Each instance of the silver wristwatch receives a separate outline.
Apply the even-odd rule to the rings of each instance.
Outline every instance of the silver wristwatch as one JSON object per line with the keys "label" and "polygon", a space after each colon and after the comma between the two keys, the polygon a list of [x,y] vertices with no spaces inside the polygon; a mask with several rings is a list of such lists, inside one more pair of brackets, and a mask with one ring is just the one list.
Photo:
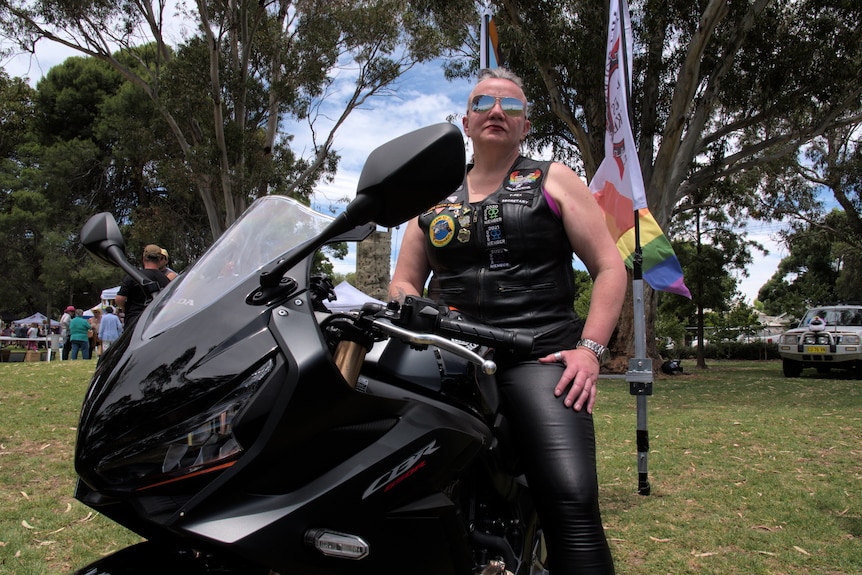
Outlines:
{"label": "silver wristwatch", "polygon": [[583,347],[593,352],[597,357],[600,366],[605,364],[609,358],[609,351],[607,347],[592,340],[588,339],[580,339],[575,347],[579,348]]}

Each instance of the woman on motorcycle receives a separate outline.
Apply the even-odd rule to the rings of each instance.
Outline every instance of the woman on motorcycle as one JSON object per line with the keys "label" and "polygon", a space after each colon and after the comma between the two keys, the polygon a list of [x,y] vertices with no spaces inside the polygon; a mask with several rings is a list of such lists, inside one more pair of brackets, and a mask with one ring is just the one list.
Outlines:
{"label": "woman on motorcycle", "polygon": [[[600,366],[607,354],[606,345],[619,318],[626,287],[626,271],[599,208],[586,185],[572,170],[559,163],[533,160],[520,155],[520,146],[530,127],[521,79],[504,68],[482,70],[470,96],[463,122],[464,133],[472,139],[474,155],[461,189],[407,225],[389,295],[402,302],[407,295],[421,295],[430,272],[434,272],[428,294],[474,318],[497,327],[529,331],[536,339],[531,357],[497,356],[497,380],[548,544],[551,573],[557,575],[580,573],[607,574],[615,572],[599,511],[593,414]],[[575,292],[572,252],[582,260],[594,281],[589,314],[584,323],[573,311]]]}

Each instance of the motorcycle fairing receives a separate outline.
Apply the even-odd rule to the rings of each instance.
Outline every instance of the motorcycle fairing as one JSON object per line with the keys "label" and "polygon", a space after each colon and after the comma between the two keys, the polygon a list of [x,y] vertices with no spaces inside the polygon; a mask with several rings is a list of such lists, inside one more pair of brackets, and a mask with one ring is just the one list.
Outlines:
{"label": "motorcycle fairing", "polygon": [[143,542],[119,551],[76,571],[71,575],[152,575],[156,573],[163,575],[271,575],[268,569],[256,568],[247,564],[228,563],[222,558],[198,554],[150,542]]}

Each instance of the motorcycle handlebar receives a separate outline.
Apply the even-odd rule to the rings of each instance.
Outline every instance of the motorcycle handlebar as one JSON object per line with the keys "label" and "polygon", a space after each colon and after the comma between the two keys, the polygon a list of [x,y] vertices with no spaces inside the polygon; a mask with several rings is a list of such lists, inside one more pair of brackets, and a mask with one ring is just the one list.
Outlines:
{"label": "motorcycle handlebar", "polygon": [[495,349],[502,352],[528,356],[533,350],[533,336],[521,332],[498,328],[469,320],[458,311],[439,304],[431,300],[414,296],[408,296],[403,305],[393,303],[385,307],[379,304],[368,304],[363,308],[363,312],[373,315],[381,314],[394,324],[411,331],[416,336],[423,334],[434,334]]}
{"label": "motorcycle handlebar", "polygon": [[439,332],[446,335],[500,350],[510,351],[518,355],[527,355],[533,350],[533,337],[514,331],[496,328],[482,324],[472,322],[462,318],[455,319],[445,316],[440,316],[437,326]]}

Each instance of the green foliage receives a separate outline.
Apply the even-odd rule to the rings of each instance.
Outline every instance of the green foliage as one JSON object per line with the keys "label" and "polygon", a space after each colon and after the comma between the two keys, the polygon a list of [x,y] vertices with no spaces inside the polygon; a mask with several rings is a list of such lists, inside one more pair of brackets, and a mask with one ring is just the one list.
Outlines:
{"label": "green foliage", "polygon": [[[4,70],[0,69],[0,123],[0,158],[4,161],[15,158],[18,146],[25,142],[29,134],[29,126],[32,121],[33,108],[32,101],[34,93],[31,87],[21,78],[10,78]],[[6,184],[0,181],[0,189],[6,190]]]}
{"label": "green foliage", "polygon": [[662,312],[661,307],[656,317],[655,329],[657,344],[657,350],[660,355],[668,357],[678,357],[675,350],[684,345],[686,333],[686,323],[683,319],[678,317],[673,313]]}
{"label": "green foliage", "polygon": [[[704,358],[708,360],[732,360],[745,361],[769,359],[778,361],[781,357],[778,351],[778,345],[773,343],[766,343],[761,341],[745,342],[730,340],[713,342],[711,334],[708,338],[709,343],[703,347]],[[698,351],[694,346],[682,346],[674,349],[673,356],[679,359],[696,359]]]}
{"label": "green foliage", "polygon": [[[33,92],[23,80],[0,77],[4,120],[0,134],[0,221],[10,249],[0,258],[8,276],[0,281],[4,307],[17,315],[41,309],[54,318],[66,302],[89,308],[102,288],[114,284],[122,274],[93,262],[77,245],[77,233],[88,216],[101,210],[113,213],[123,227],[131,262],[136,263],[142,246],[151,242],[167,247],[175,270],[189,266],[257,196],[280,192],[308,203],[315,184],[334,175],[340,157],[331,149],[333,133],[351,111],[384,90],[415,63],[434,58],[463,44],[475,7],[464,3],[385,0],[372,2],[272,3],[241,2],[209,6],[209,22],[175,49],[158,37],[143,46],[127,44],[112,32],[142,26],[152,32],[161,28],[161,17],[174,17],[126,3],[79,3],[54,0],[35,7],[15,2],[0,2],[0,34],[26,47],[36,38],[67,39],[89,57],[73,57],[50,69]],[[320,111],[344,62],[351,62],[357,85],[330,135],[318,141]],[[310,124],[316,141],[311,157],[302,157],[291,149],[292,135],[279,132],[285,119]],[[345,245],[329,248],[330,257],[344,257]],[[316,267],[331,271],[331,262],[321,258]]]}
{"label": "green foliage", "polygon": [[788,256],[782,259],[776,272],[761,289],[758,295],[768,313],[775,315],[785,312],[799,319],[809,306],[843,301],[862,301],[862,289],[856,281],[859,273],[857,265],[862,253],[859,248],[851,245],[853,231],[849,226],[847,212],[836,209],[825,215],[819,222],[793,224],[784,237],[790,249]]}
{"label": "green foliage", "polygon": [[576,291],[577,295],[574,304],[575,311],[581,319],[586,319],[589,310],[593,284],[590,276],[586,271],[580,270],[574,270]]}
{"label": "green foliage", "polygon": [[37,83],[36,116],[34,131],[39,135],[41,143],[45,145],[77,139],[86,140],[93,140],[96,120],[100,114],[100,109],[106,98],[116,93],[124,81],[122,77],[107,64],[96,59],[80,57],[70,57],[61,64],[50,68],[45,76]]}
{"label": "green foliage", "polygon": [[742,300],[737,300],[731,308],[725,313],[719,313],[711,311],[706,314],[706,324],[711,327],[709,338],[710,344],[726,341],[733,341],[740,337],[753,336],[759,324],[758,317],[753,308],[749,306]]}
{"label": "green foliage", "polygon": [[[794,199],[816,209],[808,193],[777,182],[777,172],[797,173],[808,168],[795,163],[806,143],[835,128],[859,126],[860,98],[858,88],[862,62],[862,20],[854,3],[810,0],[795,2],[692,2],[688,0],[630,0],[635,51],[629,55],[633,79],[629,109],[650,210],[672,240],[693,240],[682,232],[693,229],[693,210],[710,210],[728,217],[727,231],[739,231],[739,223],[749,217],[772,221],[776,213],[770,204],[782,204],[785,196],[777,192],[791,191]],[[530,3],[501,0],[494,2],[504,64],[523,76],[531,109],[532,126],[528,143],[579,170],[589,181],[603,158],[607,112],[604,89],[608,3],[580,0]],[[745,239],[711,237],[708,243],[727,254],[706,254],[691,273],[698,273],[702,281],[697,303],[718,309],[731,301],[735,291],[722,270],[743,270],[759,247]],[[474,69],[466,65],[455,71],[465,76]],[[687,284],[691,289],[693,278],[686,269]]]}

